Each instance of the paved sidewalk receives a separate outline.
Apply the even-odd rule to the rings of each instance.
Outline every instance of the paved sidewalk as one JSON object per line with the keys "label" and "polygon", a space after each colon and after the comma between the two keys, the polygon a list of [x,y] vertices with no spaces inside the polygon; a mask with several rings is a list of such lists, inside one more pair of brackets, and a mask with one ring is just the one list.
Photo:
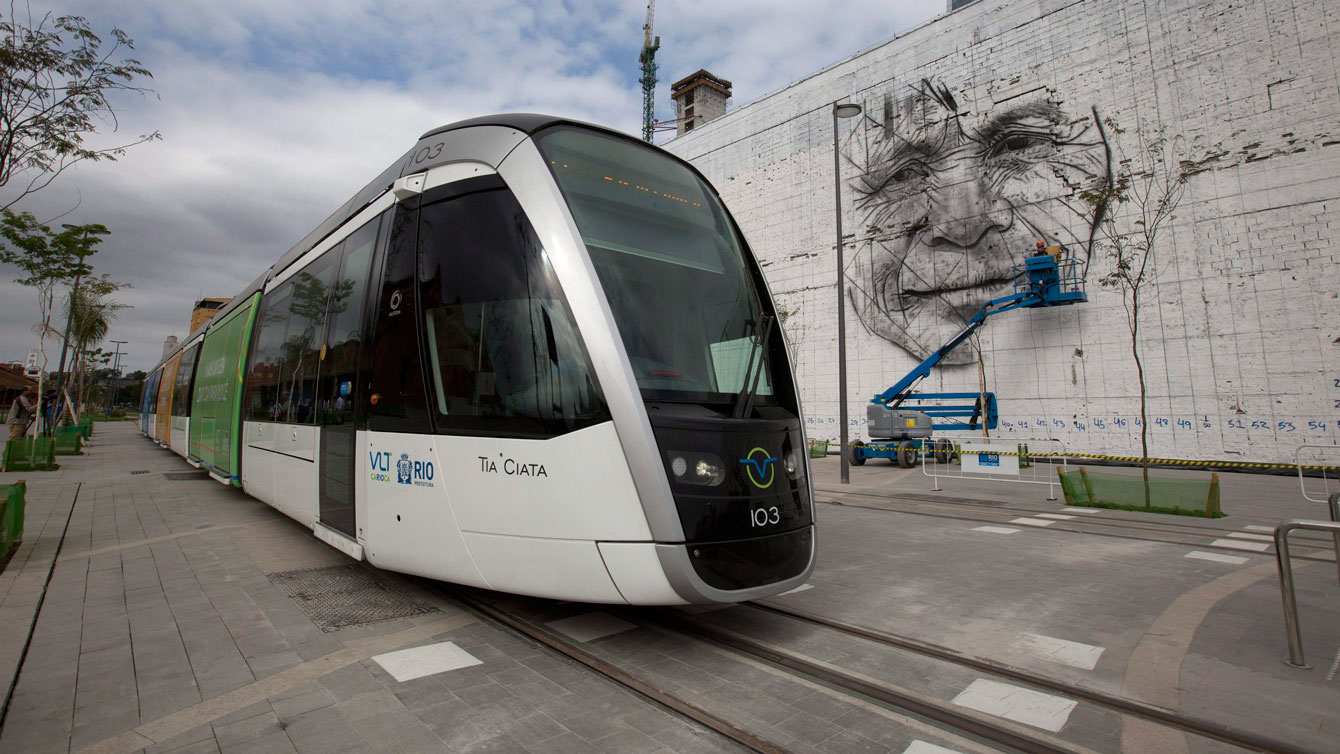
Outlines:
{"label": "paved sidewalk", "polygon": [[[1308,670],[1287,666],[1288,649],[1272,535],[1274,526],[1287,518],[1330,519],[1326,504],[1304,500],[1295,477],[1220,472],[1222,519],[1209,519],[1115,510],[1077,509],[1046,500],[1047,486],[963,479],[941,479],[938,493],[920,468],[903,469],[882,460],[851,468],[850,484],[841,485],[836,455],[814,462],[820,558],[809,589],[776,599],[813,613],[943,646],[968,655],[1027,669],[1316,752],[1337,751],[1340,740],[1340,592],[1331,537],[1310,531],[1291,536],[1299,620]],[[1186,751],[1186,742],[1127,726],[1089,744],[1097,751]],[[1210,471],[1158,470],[1159,476],[1207,479]]]}
{"label": "paved sidewalk", "polygon": [[[23,547],[0,578],[0,678],[17,679],[0,734],[0,752],[385,752],[655,752],[724,750],[720,739],[533,645],[503,632],[397,576],[355,564],[270,507],[195,473],[181,458],[141,438],[130,422],[98,425],[86,456],[61,458],[62,470],[46,474],[28,473],[28,513]],[[433,647],[437,657],[471,657],[476,665],[399,681],[375,657],[415,647]],[[373,615],[357,614],[363,603],[333,611],[317,602],[369,584],[380,601]],[[20,670],[18,665],[39,600],[42,606]],[[333,586],[301,586],[313,575],[336,579]],[[398,613],[404,617],[361,622]]]}
{"label": "paved sidewalk", "polygon": [[[23,477],[29,485],[24,543],[0,580],[0,686],[13,689],[0,735],[0,753],[26,752],[648,752],[734,751],[721,739],[538,647],[477,619],[404,578],[356,564],[266,505],[208,479],[125,424],[99,424],[86,456],[62,458],[59,472],[0,475],[0,483]],[[876,461],[852,470],[852,485],[839,485],[836,457],[815,462],[820,558],[810,586],[774,599],[812,612],[927,642],[1323,752],[1340,738],[1340,684],[1330,663],[1340,663],[1340,595],[1328,540],[1314,535],[1298,542],[1299,608],[1311,670],[1288,668],[1274,562],[1263,533],[1283,518],[1326,518],[1324,507],[1301,499],[1295,478],[1222,474],[1224,520],[1180,519],[1178,533],[1166,535],[1168,517],[1121,511],[1077,512],[1046,500],[1045,487],[962,480],[942,481],[939,493],[920,472]],[[761,676],[755,667],[735,698],[765,735],[807,752],[910,751],[912,733],[883,716],[866,716],[860,730],[816,689]],[[1096,751],[1216,751],[1135,726],[1115,725],[1081,708],[1065,732]],[[890,678],[917,668],[879,665],[839,642],[808,646],[792,646]],[[686,664],[690,655],[654,636],[645,647],[631,634],[593,640],[640,657],[659,646]],[[958,673],[927,679],[955,700],[979,685],[957,689]],[[724,665],[711,658],[673,678],[684,680]],[[584,614],[591,606],[545,603],[558,613]],[[746,607],[710,612],[728,621]]]}

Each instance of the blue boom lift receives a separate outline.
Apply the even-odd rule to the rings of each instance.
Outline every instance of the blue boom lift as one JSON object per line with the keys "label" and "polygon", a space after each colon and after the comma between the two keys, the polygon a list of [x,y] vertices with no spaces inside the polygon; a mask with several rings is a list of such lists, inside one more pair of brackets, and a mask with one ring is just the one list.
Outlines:
{"label": "blue boom lift", "polygon": [[[979,419],[989,429],[996,429],[998,416],[994,393],[985,393],[985,402],[978,393],[914,393],[913,388],[948,354],[970,337],[991,316],[1016,309],[1067,305],[1088,301],[1074,260],[1062,260],[1060,247],[1048,247],[1046,252],[1027,258],[1024,265],[1015,265],[1015,293],[988,302],[970,319],[964,328],[891,387],[873,397],[867,409],[867,422],[871,443],[854,442],[850,451],[852,464],[861,465],[869,458],[885,458],[897,461],[904,469],[913,466],[918,457],[918,440],[930,436],[933,430],[960,430],[977,429]],[[945,462],[949,458],[951,444],[943,440],[937,443],[935,450],[938,461]],[[948,404],[939,402],[967,399],[973,402],[965,404]],[[935,419],[951,419],[939,423]]]}

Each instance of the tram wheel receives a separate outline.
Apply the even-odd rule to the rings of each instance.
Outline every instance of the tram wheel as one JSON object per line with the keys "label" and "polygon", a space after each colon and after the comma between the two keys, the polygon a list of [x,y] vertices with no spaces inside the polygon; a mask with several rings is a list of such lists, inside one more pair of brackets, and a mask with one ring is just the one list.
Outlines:
{"label": "tram wheel", "polygon": [[866,458],[860,453],[860,449],[866,444],[858,440],[851,443],[849,447],[850,463],[855,466],[860,466],[864,465]]}
{"label": "tram wheel", "polygon": [[897,452],[897,461],[899,466],[903,468],[911,468],[915,465],[917,458],[917,445],[910,440],[904,440],[898,445]]}

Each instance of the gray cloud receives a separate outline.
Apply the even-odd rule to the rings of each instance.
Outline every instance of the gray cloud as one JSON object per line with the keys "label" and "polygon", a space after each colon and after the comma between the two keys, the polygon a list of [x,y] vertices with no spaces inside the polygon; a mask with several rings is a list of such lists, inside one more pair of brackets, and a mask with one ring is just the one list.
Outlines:
{"label": "gray cloud", "polygon": [[[86,16],[101,34],[116,24],[137,40],[135,55],[154,73],[156,96],[118,101],[119,132],[95,137],[101,145],[159,129],[164,140],[132,149],[119,162],[82,165],[19,206],[50,222],[105,223],[113,232],[91,261],[98,270],[135,286],[116,297],[134,308],[121,311],[109,338],[130,341],[127,368],[147,368],[158,360],[165,336],[185,336],[191,305],[198,296],[232,296],[431,127],[470,117],[508,111],[546,112],[597,122],[634,134],[640,130],[640,97],[636,66],[646,5],[639,1],[446,3],[238,0],[230,2],[69,0],[53,10]],[[655,24],[662,41],[658,115],[670,118],[669,83],[703,66],[734,81],[737,102],[749,101],[943,11],[943,0],[897,3],[854,0],[824,4],[794,2],[662,0]],[[36,296],[11,282],[13,269],[0,267],[0,361],[20,360],[35,344]],[[59,344],[47,343],[53,369]],[[34,16],[49,6],[33,3]]]}

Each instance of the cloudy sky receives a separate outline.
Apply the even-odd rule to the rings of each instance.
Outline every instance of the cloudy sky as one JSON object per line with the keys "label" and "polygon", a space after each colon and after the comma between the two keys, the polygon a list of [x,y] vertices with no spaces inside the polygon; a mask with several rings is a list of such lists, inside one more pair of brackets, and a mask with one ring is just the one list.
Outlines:
{"label": "cloudy sky", "polygon": [[[148,368],[158,360],[167,335],[185,337],[192,303],[201,296],[232,296],[431,128],[462,119],[498,112],[543,112],[604,124],[633,134],[640,131],[641,101],[637,64],[646,12],[645,0],[507,0],[363,3],[352,0],[33,0],[31,14],[83,15],[106,41],[116,26],[135,39],[135,56],[153,73],[153,95],[115,100],[120,129],[91,137],[88,143],[107,147],[157,129],[163,140],[136,147],[115,163],[89,164],[63,174],[49,188],[18,205],[49,223],[103,223],[113,231],[91,261],[99,272],[134,286],[115,297],[134,308],[121,311],[108,338],[129,341],[126,369]],[[668,84],[702,67],[733,82],[737,107],[944,13],[945,0],[660,0],[654,30],[661,39],[657,116],[673,118]],[[0,265],[0,362],[22,360],[37,343],[31,329],[39,317],[35,293],[12,283],[14,269]]]}

